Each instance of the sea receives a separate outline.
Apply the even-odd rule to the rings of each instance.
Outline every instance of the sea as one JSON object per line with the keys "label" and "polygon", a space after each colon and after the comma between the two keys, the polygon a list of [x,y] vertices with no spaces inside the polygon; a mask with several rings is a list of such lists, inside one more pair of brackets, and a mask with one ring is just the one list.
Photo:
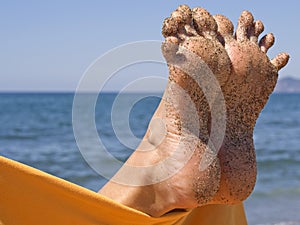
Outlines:
{"label": "sea", "polygon": [[[107,181],[105,177],[88,163],[75,137],[72,117],[74,93],[0,93],[0,155],[26,164],[94,191],[98,191]],[[244,203],[249,225],[300,225],[300,94],[273,94],[258,119],[254,135],[258,166],[257,184],[253,193]],[[97,134],[102,144],[109,153],[120,162],[124,162],[133,151],[138,142],[143,136],[150,120],[160,100],[159,94],[123,94],[123,100],[114,105],[117,95],[113,93],[105,93],[98,97],[95,106],[94,121]],[[112,165],[109,160],[102,163],[106,170],[110,170]],[[119,120],[117,126],[118,132],[114,132],[116,123],[112,120]],[[116,109],[112,117],[112,109]],[[126,98],[130,103],[126,104]]]}

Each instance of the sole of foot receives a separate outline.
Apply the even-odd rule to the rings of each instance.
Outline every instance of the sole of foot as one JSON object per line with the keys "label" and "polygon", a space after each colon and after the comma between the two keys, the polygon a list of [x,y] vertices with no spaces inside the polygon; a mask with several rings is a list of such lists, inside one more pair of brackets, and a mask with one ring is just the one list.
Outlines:
{"label": "sole of foot", "polygon": [[[253,190],[256,179],[256,162],[253,141],[253,132],[256,121],[261,111],[265,105],[276,84],[278,77],[278,71],[287,64],[289,57],[287,53],[281,53],[271,60],[266,55],[267,51],[274,43],[274,34],[267,34],[258,42],[259,36],[263,31],[264,27],[262,21],[254,21],[253,15],[248,10],[241,13],[235,35],[233,23],[223,15],[212,16],[204,8],[195,8],[191,10],[187,5],[181,5],[164,21],[162,33],[166,39],[162,46],[163,53],[169,65],[169,80],[174,82],[187,92],[196,106],[200,120],[199,137],[205,144],[209,138],[210,130],[211,108],[205,97],[207,96],[199,86],[199,82],[205,83],[205,76],[200,68],[198,78],[186,72],[182,65],[186,60],[190,66],[196,63],[188,55],[195,54],[203,60],[216,77],[225,100],[226,110],[226,131],[222,147],[219,151],[217,159],[220,164],[220,171],[221,177],[219,182],[219,176],[209,177],[219,183],[217,192],[206,196],[206,201],[202,200],[196,190],[190,197],[198,200],[198,204],[204,203],[233,204],[238,203],[246,199]],[[195,182],[201,182],[195,178]],[[194,190],[201,189],[200,186]]]}

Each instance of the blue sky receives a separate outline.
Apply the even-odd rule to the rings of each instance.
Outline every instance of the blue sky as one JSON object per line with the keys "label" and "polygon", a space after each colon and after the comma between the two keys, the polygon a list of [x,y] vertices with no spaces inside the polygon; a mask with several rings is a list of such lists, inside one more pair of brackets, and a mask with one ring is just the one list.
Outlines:
{"label": "blue sky", "polygon": [[[251,11],[256,19],[260,19],[265,23],[265,33],[272,32],[277,36],[275,46],[268,52],[271,58],[281,51],[289,52],[291,56],[289,66],[281,71],[281,77],[292,76],[300,78],[300,55],[298,41],[300,34],[298,21],[300,21],[299,4],[296,0],[284,1],[259,0],[243,1],[239,0],[221,1],[204,0],[200,1],[123,1],[119,0],[101,1],[92,0],[84,1],[40,1],[36,0],[18,1],[0,1],[0,27],[1,31],[0,40],[0,91],[74,91],[84,72],[94,60],[111,49],[130,42],[146,40],[163,40],[161,33],[162,22],[179,4],[187,4],[191,7],[200,6],[205,8],[213,14],[219,13],[228,16],[235,24],[242,10],[246,9]],[[112,89],[119,87],[121,81],[117,79],[111,85]]]}

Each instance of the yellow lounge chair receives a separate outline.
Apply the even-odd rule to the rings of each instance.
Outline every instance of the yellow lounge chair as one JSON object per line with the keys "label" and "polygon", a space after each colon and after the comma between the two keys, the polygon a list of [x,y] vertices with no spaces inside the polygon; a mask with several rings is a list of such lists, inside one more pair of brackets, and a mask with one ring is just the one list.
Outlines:
{"label": "yellow lounge chair", "polygon": [[195,209],[189,212],[177,212],[169,213],[159,218],[154,218],[142,212],[138,211],[117,203],[112,200],[98,194],[94,192],[33,168],[12,160],[0,156],[0,225],[247,225],[246,218],[242,204],[233,206],[223,205],[211,205]]}

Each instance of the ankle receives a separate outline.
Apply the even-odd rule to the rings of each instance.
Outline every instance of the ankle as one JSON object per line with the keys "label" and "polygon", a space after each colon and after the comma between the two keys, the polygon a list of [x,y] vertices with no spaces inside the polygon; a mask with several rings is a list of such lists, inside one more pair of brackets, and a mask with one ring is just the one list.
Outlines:
{"label": "ankle", "polygon": [[[142,186],[135,186],[120,184],[111,180],[99,191],[99,193],[121,204],[140,211],[154,217],[158,217],[174,209],[174,198],[170,190],[166,190],[166,186],[165,183],[160,183]],[[149,176],[153,176],[156,174],[145,174],[145,180]],[[122,167],[116,175],[122,171]]]}

